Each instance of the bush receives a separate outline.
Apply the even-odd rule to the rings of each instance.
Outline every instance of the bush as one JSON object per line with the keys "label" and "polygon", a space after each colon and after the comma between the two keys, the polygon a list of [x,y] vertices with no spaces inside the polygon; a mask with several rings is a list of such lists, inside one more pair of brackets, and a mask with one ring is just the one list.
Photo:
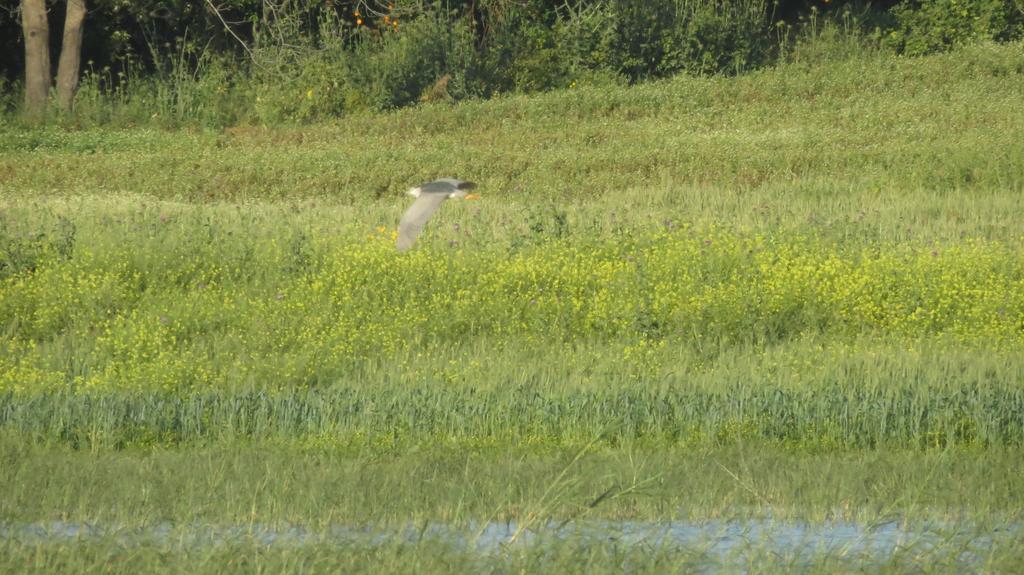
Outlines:
{"label": "bush", "polygon": [[864,8],[856,9],[848,5],[838,10],[824,12],[813,9],[805,16],[801,15],[793,25],[780,21],[775,26],[778,36],[778,60],[789,62],[801,62],[811,64],[826,61],[836,62],[858,59],[869,59],[882,53],[890,53],[895,50],[884,41],[885,32],[895,25],[890,13]]}
{"label": "bush", "polygon": [[271,124],[283,121],[312,121],[360,110],[387,110],[411,104],[419,100],[460,98],[470,94],[476,64],[471,31],[463,21],[435,12],[425,12],[393,26],[370,27],[361,24],[355,27],[339,21],[321,21],[316,38],[299,37],[291,48],[273,44],[259,49],[255,74],[258,79],[256,115],[261,122]]}
{"label": "bush", "polygon": [[343,91],[346,74],[345,54],[331,54],[318,50],[311,50],[296,62],[292,70],[288,72],[273,70],[255,70],[256,83],[253,101],[253,115],[260,123],[272,125],[284,122],[302,122],[342,115],[345,109]]}
{"label": "bush", "polygon": [[0,76],[0,125],[2,125],[4,116],[17,108],[17,97],[23,92],[20,83],[10,82],[6,79]]}
{"label": "bush", "polygon": [[[474,72],[467,80],[465,93],[476,95],[515,91],[531,92],[566,87],[578,80],[606,82],[621,78],[637,81],[654,77],[665,77],[683,71],[697,74],[736,73],[767,62],[771,46],[767,15],[767,3],[763,0],[675,0],[652,3],[638,0],[597,0],[590,2],[566,3],[556,10],[547,9],[539,2],[504,5],[488,14],[486,24],[476,24],[479,43],[475,48],[476,58],[463,64]],[[466,42],[464,50],[473,53],[474,47]],[[466,32],[471,32],[470,24],[464,24]]]}
{"label": "bush", "polygon": [[1021,38],[1024,34],[1024,6],[1017,0],[908,0],[893,8],[892,12],[897,24],[889,36],[889,42],[908,55],[920,55],[944,50],[954,46],[982,40],[1006,41]]}
{"label": "bush", "polygon": [[737,73],[757,66],[769,60],[770,40],[766,2],[762,0],[678,0],[671,2],[652,3],[639,0],[607,0],[599,11],[579,14],[579,22],[568,23],[564,28],[568,34],[567,45],[575,49],[574,60],[591,66],[608,67],[634,81],[652,77],[665,77],[683,71],[694,74]]}
{"label": "bush", "polygon": [[346,61],[346,79],[345,98],[346,108],[353,109],[370,108],[380,110],[396,108],[413,103],[421,99],[430,99],[428,92],[437,85],[439,92],[432,98],[459,97],[466,95],[474,73],[475,58],[472,32],[463,20],[448,17],[440,12],[427,12],[397,27],[378,30],[359,29],[356,38],[355,47]]}
{"label": "bush", "polygon": [[516,91],[539,91],[568,85],[567,55],[561,52],[558,40],[559,33],[552,28],[558,20],[556,13],[544,6],[544,2],[530,1],[519,3],[498,1],[488,6],[486,12],[482,14],[483,21],[474,23],[478,41],[479,64],[474,84],[474,94],[485,95]]}

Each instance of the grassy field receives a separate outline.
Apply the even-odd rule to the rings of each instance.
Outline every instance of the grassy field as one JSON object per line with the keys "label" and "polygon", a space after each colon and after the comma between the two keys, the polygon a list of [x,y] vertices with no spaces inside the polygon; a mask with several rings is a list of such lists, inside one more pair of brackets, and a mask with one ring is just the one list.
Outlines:
{"label": "grassy field", "polygon": [[[1013,571],[1020,567],[1024,483],[1024,219],[1024,45],[980,46],[920,59],[878,55],[814,65],[802,62],[734,78],[680,78],[631,88],[583,89],[353,117],[334,125],[234,128],[222,131],[62,130],[0,126],[0,521],[0,526],[65,521],[138,528],[155,525],[400,526],[434,521],[455,525],[508,520],[540,530],[552,520],[650,521],[770,518],[778,521],[945,524],[955,535],[876,560],[881,571]],[[551,547],[513,547],[485,556],[436,543],[337,550],[328,544],[282,549],[247,539],[217,550],[155,542],[125,549],[115,538],[30,544],[3,537],[0,570],[89,570],[105,563],[120,571],[320,570],[331,569],[524,570],[633,566],[639,572],[685,571],[717,560],[696,549],[639,549],[565,540]],[[477,180],[484,200],[445,205],[409,254],[395,254],[392,237],[411,185],[445,174]],[[756,547],[732,557],[753,571],[853,571],[864,557],[818,550],[811,558]],[[965,559],[963,534],[985,547]]]}

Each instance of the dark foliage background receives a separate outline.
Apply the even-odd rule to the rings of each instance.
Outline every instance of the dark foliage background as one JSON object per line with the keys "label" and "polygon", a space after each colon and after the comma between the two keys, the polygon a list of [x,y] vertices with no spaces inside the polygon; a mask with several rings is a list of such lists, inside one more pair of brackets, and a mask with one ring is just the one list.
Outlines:
{"label": "dark foliage background", "polygon": [[[187,37],[215,51],[240,52],[240,48],[204,0],[90,0],[83,50],[83,61],[91,61],[98,67],[117,65],[128,54],[136,55],[149,65],[153,65],[151,47],[166,46]],[[495,19],[513,9],[521,10],[537,26],[552,26],[558,10],[572,4],[597,4],[599,0],[567,3],[563,0],[448,0],[441,2],[397,2],[408,10],[441,5],[458,16],[471,18],[482,42],[495,24]],[[19,5],[21,0],[0,0],[0,73],[12,82],[23,72],[23,62]],[[213,3],[238,36],[249,43],[253,40],[253,22],[264,20],[270,13],[264,0],[217,0]],[[360,0],[331,0],[320,2],[279,2],[285,10],[301,13],[313,33],[319,18],[327,12],[343,18],[360,8],[382,8],[379,2]],[[815,7],[833,9],[854,3],[841,1],[825,2],[818,0],[777,0],[772,14],[779,20],[792,23]],[[60,40],[59,29],[64,17],[64,1],[48,0],[54,57],[58,51]],[[634,2],[641,9],[647,5],[654,12],[674,3],[656,1]],[[897,4],[899,0],[883,0],[872,4],[881,10]]]}
{"label": "dark foliage background", "polygon": [[[79,122],[96,123],[150,121],[220,125],[251,122],[306,121],[367,109],[391,109],[420,101],[449,100],[572,87],[578,84],[631,83],[679,74],[737,74],[792,58],[794,46],[828,37],[829,47],[802,52],[816,58],[846,57],[867,47],[920,55],[982,40],[1013,41],[1024,37],[1024,0],[880,0],[875,2],[828,0],[90,0],[85,24],[82,85],[74,106]],[[0,0],[0,111],[18,113],[23,60],[18,0]],[[59,54],[65,1],[48,1],[52,60]]]}

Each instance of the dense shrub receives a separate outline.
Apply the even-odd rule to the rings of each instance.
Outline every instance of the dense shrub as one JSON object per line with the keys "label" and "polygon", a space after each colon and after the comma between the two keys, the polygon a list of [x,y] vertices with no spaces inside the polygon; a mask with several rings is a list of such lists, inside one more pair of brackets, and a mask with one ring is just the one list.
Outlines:
{"label": "dense shrub", "polygon": [[907,0],[893,8],[892,12],[897,24],[890,34],[889,39],[892,44],[909,55],[919,55],[944,50],[953,46],[981,40],[1005,41],[1024,37],[1024,5],[1017,0]]}
{"label": "dense shrub", "polygon": [[400,28],[385,29],[376,33],[363,29],[358,30],[356,45],[346,60],[346,103],[348,108],[390,109],[413,103],[422,98],[429,99],[429,89],[441,82],[437,98],[451,97],[450,90],[461,96],[465,95],[467,81],[472,81],[474,54],[472,33],[465,21],[457,19],[451,20],[441,13],[428,13],[411,20]]}
{"label": "dense shrub", "polygon": [[693,73],[735,73],[764,62],[768,52],[768,28],[766,4],[763,0],[720,1],[714,0],[682,0],[672,3],[653,4],[637,0],[612,0],[607,5],[616,15],[616,46],[613,56],[617,70],[634,79],[669,75],[682,71]]}

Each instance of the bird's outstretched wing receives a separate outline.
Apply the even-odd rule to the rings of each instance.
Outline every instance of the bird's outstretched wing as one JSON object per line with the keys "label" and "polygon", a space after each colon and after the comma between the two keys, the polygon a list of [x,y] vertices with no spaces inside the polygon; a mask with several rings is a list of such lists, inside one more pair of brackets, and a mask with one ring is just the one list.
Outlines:
{"label": "bird's outstretched wing", "polygon": [[397,248],[399,252],[403,252],[411,248],[415,240],[433,213],[437,211],[443,202],[447,199],[446,195],[438,193],[421,193],[414,203],[409,207],[402,217],[399,226],[397,241]]}

